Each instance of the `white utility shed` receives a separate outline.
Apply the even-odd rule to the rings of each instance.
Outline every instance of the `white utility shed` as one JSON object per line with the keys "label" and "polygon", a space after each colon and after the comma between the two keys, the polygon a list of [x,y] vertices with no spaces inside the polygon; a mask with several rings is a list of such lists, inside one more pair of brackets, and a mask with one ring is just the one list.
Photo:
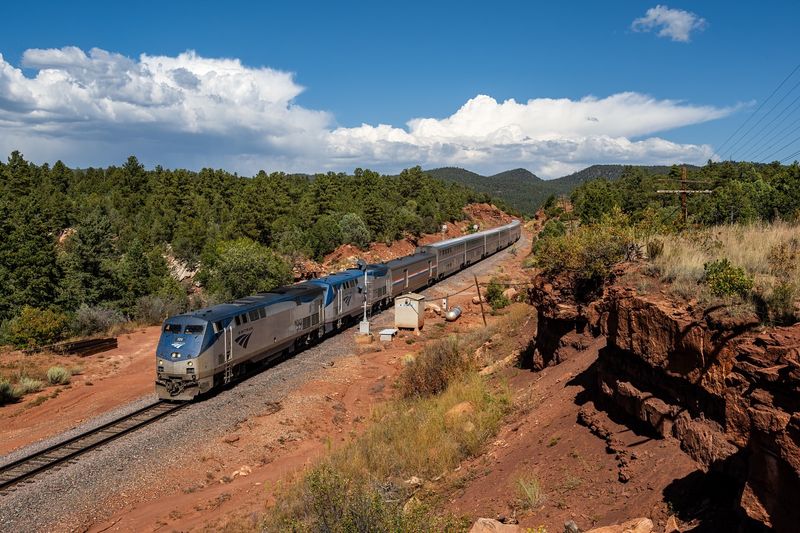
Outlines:
{"label": "white utility shed", "polygon": [[407,293],[395,298],[395,328],[399,328],[419,330],[423,327],[424,323],[425,297],[422,295],[414,293]]}

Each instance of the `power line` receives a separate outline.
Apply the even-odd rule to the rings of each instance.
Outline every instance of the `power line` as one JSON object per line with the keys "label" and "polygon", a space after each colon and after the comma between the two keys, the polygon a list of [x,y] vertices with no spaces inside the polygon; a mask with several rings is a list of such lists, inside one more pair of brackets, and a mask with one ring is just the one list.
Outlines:
{"label": "power line", "polygon": [[744,140],[755,127],[759,124],[781,103],[800,85],[800,81],[798,81],[778,102],[774,104],[766,114],[762,115],[760,119],[747,130],[728,150],[730,159],[736,146]]}
{"label": "power line", "polygon": [[[773,147],[776,141],[780,142],[778,139],[782,140],[793,133],[798,130],[798,127],[790,131],[789,130],[797,124],[793,121],[792,121],[781,130],[779,132],[775,133],[767,139],[765,141],[759,149],[759,150],[753,157],[753,159],[759,159],[765,153]],[[786,135],[783,135],[787,132],[790,132]]]}
{"label": "power line", "polygon": [[792,71],[772,92],[758,107],[722,144],[718,149],[721,154],[723,149],[730,141],[761,109],[774,95],[794,74],[800,67],[799,63]]}
{"label": "power line", "polygon": [[800,100],[800,94],[794,100],[780,111],[771,121],[767,123],[763,126],[754,134],[753,138],[744,145],[741,149],[741,153],[743,154],[747,153],[745,151],[751,148],[754,141],[757,145],[761,143],[759,136],[764,130],[770,126],[788,110],[792,106]]}
{"label": "power line", "polygon": [[799,150],[792,154],[791,154],[780,161],[781,164],[788,162],[788,161],[797,156],[800,155],[800,150]]}
{"label": "power line", "polygon": [[[797,142],[800,138],[799,136],[791,141],[762,159],[762,162],[769,159],[778,154],[786,148]],[[791,132],[794,133],[800,128],[800,125]]]}

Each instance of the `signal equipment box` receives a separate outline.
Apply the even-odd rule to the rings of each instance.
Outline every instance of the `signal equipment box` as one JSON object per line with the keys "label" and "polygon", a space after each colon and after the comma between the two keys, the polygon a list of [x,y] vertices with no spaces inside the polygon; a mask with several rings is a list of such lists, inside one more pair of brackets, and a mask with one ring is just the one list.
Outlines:
{"label": "signal equipment box", "polygon": [[423,327],[424,323],[425,296],[414,293],[407,293],[395,298],[395,328],[412,329],[417,331]]}

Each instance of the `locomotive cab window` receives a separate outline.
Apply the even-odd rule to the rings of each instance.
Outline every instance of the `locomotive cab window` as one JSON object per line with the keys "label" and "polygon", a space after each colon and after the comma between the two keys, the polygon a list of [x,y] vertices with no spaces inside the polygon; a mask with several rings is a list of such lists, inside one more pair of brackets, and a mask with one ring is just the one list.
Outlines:
{"label": "locomotive cab window", "polygon": [[259,319],[260,318],[259,315],[258,310],[253,310],[253,311],[248,312],[250,321],[254,321]]}
{"label": "locomotive cab window", "polygon": [[164,325],[164,331],[177,334],[181,333],[182,324],[172,324],[168,323]]}
{"label": "locomotive cab window", "polygon": [[202,325],[187,325],[185,328],[184,333],[189,334],[202,334],[204,330],[204,326]]}

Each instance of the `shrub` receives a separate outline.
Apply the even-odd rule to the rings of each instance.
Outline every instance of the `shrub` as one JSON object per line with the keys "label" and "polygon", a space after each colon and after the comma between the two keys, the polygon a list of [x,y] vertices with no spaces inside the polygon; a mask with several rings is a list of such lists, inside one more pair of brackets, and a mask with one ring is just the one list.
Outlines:
{"label": "shrub", "polygon": [[44,387],[44,383],[42,381],[24,376],[20,378],[15,387],[20,396],[26,394],[33,393],[41,391]]}
{"label": "shrub", "polygon": [[664,248],[664,241],[659,239],[650,239],[646,245],[647,255],[650,260],[655,259],[662,255]]}
{"label": "shrub", "polygon": [[566,227],[562,221],[557,219],[552,219],[547,221],[538,235],[533,247],[533,252],[538,253],[546,240],[562,236],[566,234]]}
{"label": "shrub", "polygon": [[28,306],[24,306],[19,315],[10,321],[6,329],[6,336],[8,341],[18,347],[31,347],[45,345],[59,340],[66,329],[68,319],[66,314],[50,309],[41,309]]}
{"label": "shrub", "polygon": [[524,504],[527,509],[534,509],[540,506],[545,500],[544,492],[539,481],[536,477],[532,477],[528,478],[519,478],[517,481],[517,491]]}
{"label": "shrub", "polygon": [[437,394],[445,390],[452,379],[462,374],[468,366],[465,358],[461,355],[457,339],[453,337],[449,337],[428,344],[413,361],[406,365],[398,381],[399,387],[403,397],[419,397]]}
{"label": "shrub", "polygon": [[113,326],[125,322],[124,316],[117,310],[100,306],[89,306],[83,303],[76,311],[72,321],[71,328],[73,334],[80,336],[85,336],[107,331]]}
{"label": "shrub", "polygon": [[134,315],[137,321],[148,324],[159,324],[166,318],[181,313],[185,308],[185,302],[175,298],[149,295],[139,298],[137,302]]}
{"label": "shrub", "polygon": [[581,226],[566,234],[541,240],[536,253],[536,265],[548,274],[571,273],[579,280],[600,280],[606,278],[615,264],[625,259],[629,246],[633,241],[629,230],[622,225],[609,220],[603,223]]}
{"label": "shrub", "polygon": [[14,389],[9,381],[5,379],[0,379],[0,405],[5,405],[5,404],[14,402],[18,400],[20,395],[19,392]]}
{"label": "shrub", "polygon": [[379,486],[371,484],[361,477],[348,476],[328,464],[324,463],[312,470],[303,481],[300,489],[301,493],[296,509],[272,523],[266,523],[266,530],[285,531],[323,531],[331,533],[365,531],[433,531],[432,526],[425,527],[424,512],[421,508],[404,514],[401,498],[385,499]]}
{"label": "shrub", "polygon": [[489,304],[495,309],[500,309],[506,307],[511,303],[507,297],[503,294],[504,290],[502,285],[498,282],[496,278],[493,278],[487,287],[486,292],[486,298]]}
{"label": "shrub", "polygon": [[371,237],[369,229],[361,217],[354,213],[348,213],[343,216],[339,222],[339,226],[341,237],[343,242],[355,245],[359,248],[364,249],[369,245]]}
{"label": "shrub", "polygon": [[71,375],[70,371],[62,367],[58,366],[55,366],[48,369],[47,374],[47,378],[49,382],[54,385],[63,384],[68,384],[71,380]]}
{"label": "shrub", "polygon": [[732,296],[736,295],[744,297],[753,287],[753,279],[747,274],[743,268],[732,265],[727,258],[717,260],[704,264],[705,277],[705,281],[715,296]]}
{"label": "shrub", "polygon": [[766,299],[766,305],[770,321],[776,324],[789,325],[795,322],[797,318],[796,314],[795,301],[797,297],[797,289],[795,285],[789,282],[783,281],[774,286],[771,293]]}

